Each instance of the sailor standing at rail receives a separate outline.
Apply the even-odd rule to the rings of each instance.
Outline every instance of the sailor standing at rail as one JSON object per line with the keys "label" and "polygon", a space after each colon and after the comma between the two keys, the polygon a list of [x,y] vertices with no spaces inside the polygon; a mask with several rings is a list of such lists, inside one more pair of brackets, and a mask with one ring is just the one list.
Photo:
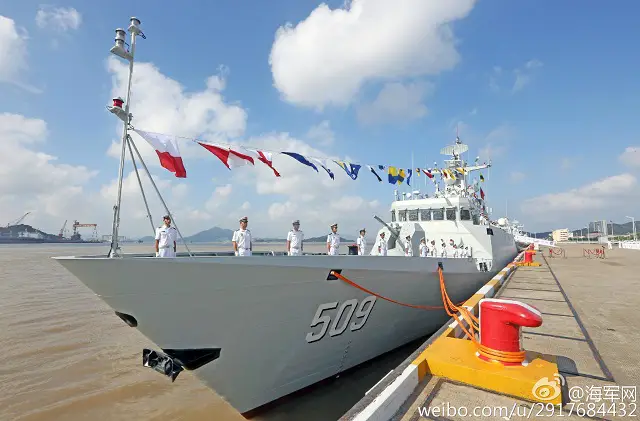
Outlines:
{"label": "sailor standing at rail", "polygon": [[293,223],[293,229],[288,232],[287,239],[287,251],[290,256],[301,256],[303,249],[303,244],[304,236],[303,231],[299,230],[300,224],[300,220],[294,220]]}
{"label": "sailor standing at rail", "polygon": [[359,231],[360,235],[357,239],[356,242],[358,249],[358,255],[364,255],[366,247],[366,241],[365,234],[366,236],[366,231],[364,228]]}
{"label": "sailor standing at rail", "polygon": [[252,252],[252,244],[251,231],[247,228],[248,222],[248,218],[245,216],[239,220],[240,224],[240,228],[234,232],[232,239],[233,248],[236,256],[251,256]]}
{"label": "sailor standing at rail", "polygon": [[420,257],[427,257],[429,252],[429,249],[426,243],[426,239],[424,238],[422,238],[420,242],[419,250],[420,254]]}
{"label": "sailor standing at rail", "polygon": [[429,255],[432,257],[437,257],[437,253],[435,240],[432,240],[431,243],[429,250]]}
{"label": "sailor standing at rail", "polygon": [[328,235],[327,240],[327,244],[328,254],[333,256],[338,255],[338,252],[340,244],[340,236],[337,232],[338,225],[339,224],[335,223],[331,225],[332,232]]}
{"label": "sailor standing at rail", "polygon": [[407,235],[406,238],[405,247],[404,245],[405,251],[405,256],[408,257],[412,257],[413,255],[413,249],[410,235]]}
{"label": "sailor standing at rail", "polygon": [[442,238],[441,240],[441,246],[440,257],[446,258],[447,256],[447,246],[444,240]]}
{"label": "sailor standing at rail", "polygon": [[171,219],[170,215],[165,215],[163,218],[164,224],[160,227],[156,229],[155,242],[156,257],[176,257],[176,251],[177,229],[171,226]]}
{"label": "sailor standing at rail", "polygon": [[387,243],[385,237],[385,232],[381,232],[378,240],[376,245],[378,248],[378,255],[381,256],[387,256],[388,246],[387,248]]}

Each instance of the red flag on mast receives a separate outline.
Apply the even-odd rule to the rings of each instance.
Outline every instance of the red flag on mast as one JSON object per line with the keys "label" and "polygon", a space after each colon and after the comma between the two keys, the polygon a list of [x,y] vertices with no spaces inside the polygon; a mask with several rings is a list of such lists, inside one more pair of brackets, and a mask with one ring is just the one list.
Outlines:
{"label": "red flag on mast", "polygon": [[200,142],[198,142],[200,145],[212,153],[219,158],[222,163],[229,169],[249,164],[254,165],[254,159],[250,156],[237,151],[231,149]]}
{"label": "red flag on mast", "polygon": [[154,148],[158,156],[161,166],[169,171],[174,173],[176,178],[186,178],[186,172],[175,137],[167,135],[136,130],[134,131],[138,134]]}

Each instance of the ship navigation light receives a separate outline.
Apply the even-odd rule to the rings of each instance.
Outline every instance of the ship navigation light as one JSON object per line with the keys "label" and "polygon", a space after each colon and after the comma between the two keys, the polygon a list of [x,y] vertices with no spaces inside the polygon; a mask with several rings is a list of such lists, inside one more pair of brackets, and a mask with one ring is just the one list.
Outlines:
{"label": "ship navigation light", "polygon": [[116,34],[115,40],[115,44],[110,50],[111,53],[124,59],[129,61],[133,60],[133,55],[126,50],[125,45],[125,32],[123,28],[119,28],[115,30]]}

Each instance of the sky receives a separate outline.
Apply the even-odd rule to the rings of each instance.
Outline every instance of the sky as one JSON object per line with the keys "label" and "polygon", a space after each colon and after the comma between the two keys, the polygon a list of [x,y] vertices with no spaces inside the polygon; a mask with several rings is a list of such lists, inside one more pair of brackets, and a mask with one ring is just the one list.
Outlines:
{"label": "sky", "polygon": [[[228,0],[190,1],[181,9],[175,2],[142,0],[115,7],[110,2],[70,1],[51,3],[0,0],[0,152],[5,159],[0,169],[0,224],[6,224],[31,211],[23,222],[56,234],[66,220],[98,224],[99,234],[110,234],[116,197],[122,123],[105,108],[114,96],[126,96],[128,63],[109,53],[117,27],[127,28],[131,16],[139,17],[146,39],[137,38],[130,107],[136,129],[177,136],[188,177],[180,178],[161,167],[153,148],[134,132],[133,138],[184,236],[215,226],[234,229],[245,215],[255,237],[284,237],[296,218],[307,235],[325,235],[334,221],[343,235],[355,237],[359,229],[379,230],[374,214],[387,218],[395,186],[376,179],[364,166],[430,167],[446,158],[438,152],[458,136],[470,147],[468,159],[493,162],[482,186],[495,219],[505,215],[524,224],[525,230],[578,229],[595,220],[629,221],[626,216],[640,217],[640,138],[636,130],[640,102],[638,2],[623,0],[608,5],[595,1],[569,2],[448,0],[389,0],[240,2]],[[274,154],[273,165],[283,175],[278,178],[263,164],[228,170],[215,156],[190,140],[194,139],[326,158],[335,180],[284,155]],[[120,233],[132,237],[153,234],[130,159],[126,159]],[[145,174],[140,173],[156,227],[165,212]],[[363,164],[357,180],[352,180],[333,160]],[[434,187],[420,178],[411,186],[430,193]]]}

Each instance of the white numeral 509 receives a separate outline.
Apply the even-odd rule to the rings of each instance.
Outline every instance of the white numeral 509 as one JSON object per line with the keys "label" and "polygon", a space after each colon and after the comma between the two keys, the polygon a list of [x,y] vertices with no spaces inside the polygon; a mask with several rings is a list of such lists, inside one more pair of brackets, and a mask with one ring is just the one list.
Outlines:
{"label": "white numeral 509", "polygon": [[[322,314],[328,310],[332,310],[338,307],[339,302],[333,302],[322,304],[318,307],[314,317],[310,325],[312,328],[319,325],[323,325],[318,332],[308,332],[306,336],[306,342],[311,343],[317,341],[323,338],[328,330],[331,337],[341,335],[349,326],[351,331],[356,331],[362,328],[365,324],[374,306],[376,300],[376,296],[370,295],[358,304],[358,299],[347,300],[340,305],[331,324],[332,319],[329,314]],[[350,326],[348,325],[355,313],[356,320]]]}

